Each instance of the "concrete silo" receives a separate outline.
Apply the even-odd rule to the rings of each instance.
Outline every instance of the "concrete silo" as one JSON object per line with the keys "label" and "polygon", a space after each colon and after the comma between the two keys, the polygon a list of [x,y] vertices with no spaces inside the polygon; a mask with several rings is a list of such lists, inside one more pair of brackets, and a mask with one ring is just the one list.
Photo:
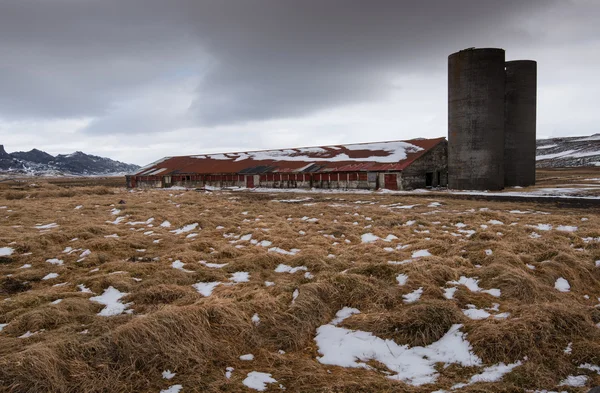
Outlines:
{"label": "concrete silo", "polygon": [[535,184],[536,128],[537,78],[537,62],[529,60],[506,61],[505,106],[505,149],[504,162],[505,186],[527,186]]}
{"label": "concrete silo", "polygon": [[497,190],[504,188],[504,169],[505,53],[504,49],[490,48],[460,50],[448,57],[448,186],[452,189]]}

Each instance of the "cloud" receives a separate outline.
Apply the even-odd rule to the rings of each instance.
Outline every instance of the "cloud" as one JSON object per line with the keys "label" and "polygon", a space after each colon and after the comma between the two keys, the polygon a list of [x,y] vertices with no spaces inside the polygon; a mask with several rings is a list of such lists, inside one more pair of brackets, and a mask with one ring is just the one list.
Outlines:
{"label": "cloud", "polygon": [[[553,135],[597,133],[598,116],[592,105],[600,83],[596,70],[600,62],[600,33],[594,27],[600,15],[600,6],[595,0],[504,0],[424,0],[420,2],[395,0],[256,0],[234,1],[190,0],[23,0],[0,2],[0,138],[22,146],[58,148],[50,132],[61,124],[74,124],[65,145],[139,163],[165,155],[236,149],[279,147],[446,135],[446,80],[447,55],[466,47],[504,47],[508,59],[531,58],[539,61],[538,135]],[[28,135],[32,142],[18,141],[17,135]],[[21,125],[33,126],[23,133]]]}

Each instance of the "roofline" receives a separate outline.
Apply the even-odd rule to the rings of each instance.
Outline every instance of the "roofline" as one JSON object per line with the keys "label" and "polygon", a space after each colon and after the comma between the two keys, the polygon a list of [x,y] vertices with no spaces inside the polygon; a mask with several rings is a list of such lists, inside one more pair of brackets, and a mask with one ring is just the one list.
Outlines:
{"label": "roofline", "polygon": [[446,137],[439,137],[437,138],[415,138],[407,140],[391,140],[385,141],[365,142],[349,143],[333,145],[319,146],[313,146],[291,147],[282,148],[262,149],[258,150],[238,151],[215,153],[208,153],[192,154],[176,156],[168,156],[163,158],[166,159],[182,157],[205,156],[224,154],[234,154],[251,153],[271,151],[300,149],[317,148],[337,147],[341,147],[349,145],[361,145],[377,143],[383,143],[404,142],[406,143],[417,140],[438,140],[437,144],[446,139]]}

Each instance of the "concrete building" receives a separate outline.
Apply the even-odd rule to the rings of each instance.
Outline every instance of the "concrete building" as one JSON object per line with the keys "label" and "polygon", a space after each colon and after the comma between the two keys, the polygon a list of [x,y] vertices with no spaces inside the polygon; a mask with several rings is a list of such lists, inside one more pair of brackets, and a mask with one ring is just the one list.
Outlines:
{"label": "concrete building", "polygon": [[536,62],[527,60],[505,62],[505,50],[496,48],[469,48],[450,55],[448,61],[448,162],[449,173],[448,187],[452,189],[483,190],[499,190],[507,186],[527,186],[535,184],[536,116]]}
{"label": "concrete building", "polygon": [[450,55],[448,59],[448,109],[449,173],[448,186],[453,189],[496,190],[504,188],[504,107],[505,85],[505,53],[503,49],[486,48],[482,49],[468,49]]}
{"label": "concrete building", "polygon": [[529,186],[535,184],[536,148],[536,115],[537,93],[537,62],[529,60],[506,61],[505,108],[505,131],[504,162],[505,186]]}
{"label": "concrete building", "polygon": [[126,177],[128,187],[159,188],[176,186],[191,187],[236,187],[356,189],[379,189],[404,190],[447,185],[447,142],[445,138],[438,138],[315,147],[189,156],[167,157],[149,165]]}

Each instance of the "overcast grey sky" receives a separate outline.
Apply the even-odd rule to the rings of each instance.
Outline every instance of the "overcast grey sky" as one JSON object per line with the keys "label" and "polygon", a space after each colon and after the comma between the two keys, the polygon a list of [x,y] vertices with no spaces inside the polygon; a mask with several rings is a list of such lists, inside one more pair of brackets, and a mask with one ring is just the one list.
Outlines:
{"label": "overcast grey sky", "polygon": [[79,150],[141,165],[167,155],[447,136],[447,55],[466,47],[502,47],[508,59],[538,60],[538,137],[582,135],[600,132],[599,92],[600,88],[600,0],[583,0],[229,0],[0,0],[0,142],[9,152],[37,147],[54,154]]}

